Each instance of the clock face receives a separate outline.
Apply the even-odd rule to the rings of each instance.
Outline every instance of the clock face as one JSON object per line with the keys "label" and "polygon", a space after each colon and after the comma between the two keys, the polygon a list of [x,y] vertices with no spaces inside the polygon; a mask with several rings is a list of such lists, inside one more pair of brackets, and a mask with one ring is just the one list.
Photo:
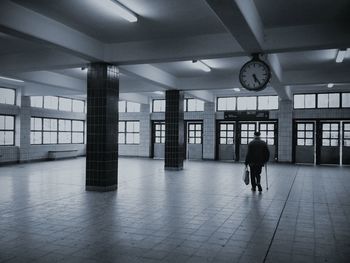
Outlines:
{"label": "clock face", "polygon": [[239,77],[240,82],[243,87],[249,90],[258,91],[264,89],[269,81],[271,76],[270,68],[269,67],[265,62],[258,60],[252,60],[243,65],[243,66],[240,72]]}

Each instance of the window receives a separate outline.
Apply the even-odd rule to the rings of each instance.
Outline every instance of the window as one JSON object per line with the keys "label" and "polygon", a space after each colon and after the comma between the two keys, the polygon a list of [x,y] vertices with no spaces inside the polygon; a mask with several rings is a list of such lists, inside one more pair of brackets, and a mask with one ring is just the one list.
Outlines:
{"label": "window", "polygon": [[259,130],[261,134],[261,139],[267,143],[269,145],[274,145],[275,143],[275,124],[271,123],[260,123],[259,126]]}
{"label": "window", "polygon": [[339,123],[323,123],[322,126],[322,146],[338,146],[339,144]]}
{"label": "window", "polygon": [[72,123],[72,143],[75,144],[83,144],[84,142],[84,121],[77,121],[73,120]]}
{"label": "window", "polygon": [[217,100],[217,111],[232,111],[236,110],[236,97],[219,97]]}
{"label": "window", "polygon": [[316,106],[316,94],[297,94],[299,95],[294,95],[294,109],[304,109],[308,108],[308,109],[317,107]]}
{"label": "window", "polygon": [[141,104],[132,102],[123,101],[119,101],[119,112],[140,112],[141,106]]}
{"label": "window", "polygon": [[0,146],[10,146],[14,145],[14,122],[15,118],[14,116],[4,115],[0,115]]}
{"label": "window", "polygon": [[258,109],[261,110],[273,110],[278,109],[278,96],[258,96]]}
{"label": "window", "polygon": [[189,123],[188,126],[188,143],[191,144],[201,144],[202,142],[202,124],[200,123]]}
{"label": "window", "polygon": [[234,124],[232,123],[220,123],[220,134],[219,143],[222,144],[233,144],[234,142]]}
{"label": "window", "polygon": [[43,144],[57,144],[57,119],[52,119],[44,118],[43,121]]}
{"label": "window", "polygon": [[297,123],[297,145],[300,146],[313,146],[314,144],[314,124],[312,123]]}
{"label": "window", "polygon": [[31,120],[31,144],[42,144],[42,118],[38,118],[32,117]]}
{"label": "window", "polygon": [[253,141],[254,135],[255,130],[256,132],[256,124],[254,123],[244,123],[246,124],[241,124],[241,144],[248,144],[252,139]]}
{"label": "window", "polygon": [[155,143],[165,143],[165,123],[163,122],[159,123],[155,123]]}
{"label": "window", "polygon": [[152,112],[165,112],[166,102],[164,99],[154,99],[152,103],[153,103],[152,106]]}
{"label": "window", "polygon": [[203,111],[204,111],[204,101],[203,101],[196,99],[185,99],[184,104],[184,111],[186,112]]}
{"label": "window", "polygon": [[338,93],[329,93],[325,94],[317,94],[317,107],[320,108],[339,108],[340,106],[340,94]]}
{"label": "window", "polygon": [[350,107],[350,93],[342,93],[342,107],[345,108],[346,108]]}
{"label": "window", "polygon": [[41,96],[31,96],[30,99],[31,107],[35,107],[42,108],[43,106],[43,97]]}
{"label": "window", "polygon": [[237,100],[237,110],[256,110],[257,108],[257,97],[255,96],[251,96],[253,97],[238,97]]}
{"label": "window", "polygon": [[70,143],[79,144],[84,144],[84,128],[85,126],[84,121],[76,120],[57,119],[49,118],[45,118],[31,117],[31,144],[72,144]]}
{"label": "window", "polygon": [[140,142],[140,128],[139,121],[119,121],[119,131],[118,142],[121,144],[139,144]]}
{"label": "window", "polygon": [[85,102],[81,100],[73,100],[72,109],[73,112],[84,113],[85,109]]}
{"label": "window", "polygon": [[52,96],[44,96],[44,108],[48,109],[57,110],[58,110],[58,97]]}
{"label": "window", "polygon": [[70,111],[71,113],[72,109],[72,100],[68,98],[65,98],[59,97],[59,110],[62,111]]}
{"label": "window", "polygon": [[2,104],[6,104],[15,105],[15,95],[16,93],[14,89],[2,88],[0,88],[0,103]]}

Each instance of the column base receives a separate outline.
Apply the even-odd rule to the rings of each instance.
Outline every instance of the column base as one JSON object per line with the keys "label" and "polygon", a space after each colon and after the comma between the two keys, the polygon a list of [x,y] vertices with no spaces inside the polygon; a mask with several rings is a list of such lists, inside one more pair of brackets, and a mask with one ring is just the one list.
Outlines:
{"label": "column base", "polygon": [[183,167],[164,167],[165,170],[174,171],[178,171],[183,170]]}
{"label": "column base", "polygon": [[119,185],[112,185],[110,186],[86,186],[86,191],[90,191],[103,192],[113,191],[117,190],[118,186]]}

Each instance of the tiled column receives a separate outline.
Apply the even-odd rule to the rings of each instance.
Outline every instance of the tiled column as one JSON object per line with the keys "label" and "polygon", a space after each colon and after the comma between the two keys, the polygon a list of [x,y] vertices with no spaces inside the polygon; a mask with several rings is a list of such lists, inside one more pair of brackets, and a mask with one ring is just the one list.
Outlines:
{"label": "tiled column", "polygon": [[166,102],[165,123],[166,127],[165,138],[165,169],[170,170],[180,170],[183,168],[184,152],[184,92],[176,90],[167,90],[166,93]]}
{"label": "tiled column", "polygon": [[87,81],[87,142],[86,165],[86,190],[93,191],[111,191],[117,189],[118,177],[118,111],[119,89],[119,76],[118,67],[104,63],[94,63],[89,66]]}
{"label": "tiled column", "polygon": [[19,162],[25,162],[29,161],[30,153],[29,155],[30,145],[30,141],[31,119],[30,96],[21,96],[21,101],[20,116],[21,117],[16,119],[16,125],[19,129],[19,132],[16,133],[16,137],[20,137],[15,139],[17,140],[15,141],[19,141]]}
{"label": "tiled column", "polygon": [[204,111],[203,135],[203,159],[215,160],[215,144],[216,140],[215,133],[215,125],[216,120],[215,111],[215,104],[212,102],[205,102]]}
{"label": "tiled column", "polygon": [[293,118],[293,105],[292,101],[280,101],[279,105],[278,120],[278,162],[292,162],[292,149],[293,139],[292,141],[293,136],[292,132]]}

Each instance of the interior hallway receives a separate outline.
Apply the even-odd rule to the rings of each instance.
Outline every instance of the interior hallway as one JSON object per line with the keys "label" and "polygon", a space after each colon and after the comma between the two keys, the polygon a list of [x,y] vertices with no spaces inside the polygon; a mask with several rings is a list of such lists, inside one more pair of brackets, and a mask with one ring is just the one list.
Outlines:
{"label": "interior hallway", "polygon": [[[280,164],[269,164],[269,177],[270,189],[261,193],[252,193],[249,186],[245,186],[241,179],[243,164],[218,162],[185,162],[185,170],[176,172],[164,171],[164,161],[135,158],[119,158],[119,189],[115,192],[99,193],[85,191],[85,157],[72,160],[34,163],[0,167],[0,262],[111,262],[265,262],[304,262],[347,262],[350,255],[350,167],[321,167]],[[263,174],[263,184],[265,187],[265,175]]]}

